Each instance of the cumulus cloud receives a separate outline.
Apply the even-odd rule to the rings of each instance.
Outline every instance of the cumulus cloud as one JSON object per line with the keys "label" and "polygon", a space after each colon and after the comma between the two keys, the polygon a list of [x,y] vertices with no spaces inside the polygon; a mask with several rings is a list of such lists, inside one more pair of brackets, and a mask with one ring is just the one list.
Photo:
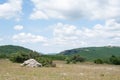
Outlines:
{"label": "cumulus cloud", "polygon": [[52,25],[53,32],[52,36],[48,38],[40,35],[36,35],[29,33],[20,33],[13,36],[12,38],[15,42],[30,43],[42,43],[42,47],[49,49],[48,51],[53,52],[51,51],[55,51],[58,52],[63,50],[66,49],[76,48],[81,47],[98,46],[105,46],[107,45],[120,46],[120,23],[116,22],[116,20],[114,19],[109,19],[111,20],[107,20],[104,24],[97,24],[90,28],[86,27],[81,27],[73,25],[67,24],[59,23]]}
{"label": "cumulus cloud", "polygon": [[21,25],[17,25],[13,27],[15,28],[13,29],[18,30],[22,30],[24,27]]}
{"label": "cumulus cloud", "polygon": [[22,12],[22,0],[8,0],[6,3],[0,4],[0,18],[6,18],[4,19],[14,18],[18,19],[19,16]]}
{"label": "cumulus cloud", "polygon": [[119,15],[120,9],[120,0],[91,0],[93,1],[89,0],[76,0],[78,1],[72,0],[31,0],[33,3],[35,7],[34,6],[33,12],[30,16],[31,19],[47,19],[51,18],[64,19],[78,19],[82,18],[95,19],[109,19],[116,18],[120,17],[120,13]]}
{"label": "cumulus cloud", "polygon": [[54,24],[53,37],[47,44],[44,45],[47,46],[55,45],[57,46],[61,45],[65,47],[67,46],[67,47],[71,48],[78,47],[93,46],[99,46],[114,45],[120,46],[120,24],[118,23],[113,19],[109,20],[107,20],[104,25],[98,24],[91,28],[87,28],[85,27],[78,29],[79,28],[73,25],[59,23],[55,25]]}
{"label": "cumulus cloud", "polygon": [[17,34],[13,36],[13,40],[16,42],[28,43],[32,43],[45,42],[46,40],[47,39],[42,36],[38,35],[34,35],[30,33],[20,33],[18,34]]}
{"label": "cumulus cloud", "polygon": [[[77,45],[78,44],[78,39],[80,37],[78,37],[81,32],[78,28],[77,30],[77,27],[73,25],[59,23],[55,25],[57,27],[55,27],[53,32],[54,40],[56,43],[57,44],[64,45],[62,44],[67,45],[71,44],[72,46]],[[80,44],[81,42],[81,46],[83,42],[84,45],[84,43],[81,39],[81,41],[79,41]],[[77,44],[76,44],[76,43],[77,43]]]}

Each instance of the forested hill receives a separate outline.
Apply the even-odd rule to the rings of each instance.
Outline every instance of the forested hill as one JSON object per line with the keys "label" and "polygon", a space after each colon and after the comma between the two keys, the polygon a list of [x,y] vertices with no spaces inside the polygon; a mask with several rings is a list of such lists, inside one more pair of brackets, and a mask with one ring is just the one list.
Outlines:
{"label": "forested hill", "polygon": [[99,58],[107,58],[111,56],[111,55],[120,56],[120,47],[110,46],[107,46],[103,47],[91,47],[83,48],[79,48],[75,49],[67,50],[64,51],[59,53],[61,55],[73,55],[78,54],[90,60],[96,59]]}
{"label": "forested hill", "polygon": [[23,52],[27,52],[25,53],[32,51],[32,50],[19,46],[9,45],[3,45],[5,46],[0,46],[0,54],[10,54],[22,51]]}

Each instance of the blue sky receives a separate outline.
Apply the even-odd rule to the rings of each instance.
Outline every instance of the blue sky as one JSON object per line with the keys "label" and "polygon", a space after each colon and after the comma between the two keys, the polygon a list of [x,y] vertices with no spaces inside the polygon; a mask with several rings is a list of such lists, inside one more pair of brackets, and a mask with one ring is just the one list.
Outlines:
{"label": "blue sky", "polygon": [[102,46],[112,45],[113,46],[120,46],[120,0],[83,0],[54,0],[0,0],[0,45],[17,45],[25,47],[44,53],[54,53],[69,49],[81,47]]}

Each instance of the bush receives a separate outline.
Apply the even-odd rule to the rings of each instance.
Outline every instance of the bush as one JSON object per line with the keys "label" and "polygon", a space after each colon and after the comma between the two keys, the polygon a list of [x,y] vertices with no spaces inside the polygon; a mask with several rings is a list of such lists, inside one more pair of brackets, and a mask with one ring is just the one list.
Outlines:
{"label": "bush", "polygon": [[40,57],[35,59],[37,60],[37,61],[43,65],[41,66],[50,67],[56,67],[56,63],[55,65],[52,60],[48,58]]}
{"label": "bush", "polygon": [[18,53],[13,54],[10,56],[10,60],[13,62],[22,63],[26,60],[30,58],[29,57],[26,53],[22,52],[18,52]]}
{"label": "bush", "polygon": [[75,64],[78,62],[76,60],[72,60],[72,63]]}
{"label": "bush", "polygon": [[84,58],[79,55],[75,55],[71,57],[71,60],[75,62],[84,62],[85,60],[85,58]]}
{"label": "bush", "polygon": [[117,57],[113,55],[109,58],[109,61],[111,64],[120,65],[120,57]]}
{"label": "bush", "polygon": [[8,58],[8,55],[4,54],[0,54],[0,59]]}
{"label": "bush", "polygon": [[109,58],[104,60],[104,61],[100,59],[98,59],[94,60],[94,63],[99,64],[107,63],[108,64],[120,65],[120,57],[117,57],[113,55]]}
{"label": "bush", "polygon": [[65,62],[66,60],[66,64],[70,64],[71,61],[69,57],[66,57]]}
{"label": "bush", "polygon": [[39,53],[35,52],[31,52],[27,53],[21,51],[16,53],[15,53],[11,55],[9,59],[13,62],[22,63],[26,60],[30,59],[31,58],[36,59],[34,58],[40,57]]}
{"label": "bush", "polygon": [[70,57],[67,57],[65,60],[67,64],[71,63],[71,62],[75,64],[78,62],[84,62],[85,60],[85,58],[84,58],[79,55],[74,55]]}
{"label": "bush", "polygon": [[29,58],[33,58],[34,59],[41,56],[38,52],[32,51],[31,50],[28,54]]}
{"label": "bush", "polygon": [[103,64],[103,60],[99,59],[97,59],[93,61],[95,62],[93,63],[99,64]]}

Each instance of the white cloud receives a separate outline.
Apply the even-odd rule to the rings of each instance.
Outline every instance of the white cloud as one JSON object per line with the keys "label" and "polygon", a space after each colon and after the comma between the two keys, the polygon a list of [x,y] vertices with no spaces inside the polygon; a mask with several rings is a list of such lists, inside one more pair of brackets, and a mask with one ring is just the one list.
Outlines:
{"label": "white cloud", "polygon": [[8,0],[6,3],[0,4],[0,18],[4,18],[6,19],[13,18],[18,18],[19,16],[22,12],[22,0]]}
{"label": "white cloud", "polygon": [[86,28],[84,27],[80,29],[79,30],[76,26],[72,25],[59,23],[55,25],[54,24],[53,37],[50,41],[49,39],[49,42],[44,45],[47,46],[61,46],[69,48],[81,47],[90,46],[105,46],[111,44],[111,45],[120,46],[120,24],[116,22],[116,21],[112,19],[113,20],[107,20],[105,24],[104,25],[98,24],[96,25],[92,28]]}
{"label": "white cloud", "polygon": [[[59,23],[55,25],[57,27],[55,27],[53,32],[54,38],[54,42],[55,40],[56,44],[64,45],[63,44],[67,45],[71,44],[73,47],[73,45],[77,45],[76,42],[78,42],[78,37],[79,33],[81,33],[81,31],[77,29],[77,27],[73,25],[64,24],[60,23]],[[79,41],[81,43],[83,43],[83,41]]]}
{"label": "white cloud", "polygon": [[15,28],[13,29],[18,30],[22,30],[24,27],[21,25],[17,25],[13,27]]}
{"label": "white cloud", "polygon": [[35,9],[34,7],[33,12],[30,16],[31,19],[47,19],[51,18],[68,19],[78,19],[82,18],[97,19],[107,19],[116,18],[120,17],[120,13],[119,15],[120,9],[120,0],[91,0],[93,1],[89,0],[75,0],[77,1],[73,0],[30,0],[34,3]]}
{"label": "white cloud", "polygon": [[16,42],[28,43],[32,43],[45,42],[46,40],[47,39],[42,36],[38,35],[34,35],[30,33],[20,33],[18,34],[17,34],[13,36],[13,40]]}
{"label": "white cloud", "polygon": [[39,11],[37,11],[33,14],[32,14],[30,18],[33,19],[48,19],[48,15],[47,17],[43,12]]}
{"label": "white cloud", "polygon": [[13,36],[12,38],[15,42],[28,43],[41,43],[41,46],[44,48],[43,51],[46,47],[48,53],[49,52],[57,52],[67,49],[83,47],[96,46],[105,46],[107,45],[120,46],[120,23],[116,22],[116,20],[114,19],[110,19],[105,22],[105,24],[97,24],[90,28],[86,27],[80,27],[79,29],[79,26],[72,25],[68,24],[58,23],[54,25],[52,25],[53,29],[53,33],[51,37],[47,38],[43,36],[39,35],[35,35],[30,33],[20,33]]}

